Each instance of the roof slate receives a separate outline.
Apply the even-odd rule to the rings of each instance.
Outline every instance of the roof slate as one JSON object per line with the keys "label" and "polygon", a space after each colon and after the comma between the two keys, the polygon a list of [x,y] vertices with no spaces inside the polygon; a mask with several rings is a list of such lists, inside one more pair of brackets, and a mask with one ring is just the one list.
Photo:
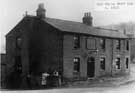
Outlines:
{"label": "roof slate", "polygon": [[116,38],[129,38],[122,33],[118,31],[109,29],[98,28],[90,26],[87,25],[80,22],[69,21],[65,20],[51,18],[47,18],[43,20],[45,21],[51,25],[57,28],[57,29],[61,29],[59,30],[69,32],[80,33],[92,35],[99,36],[107,37]]}
{"label": "roof slate", "polygon": [[[44,21],[56,28],[60,30],[60,31],[67,32],[77,33],[81,34],[85,34],[90,35],[103,37],[114,38],[129,38],[129,37],[118,31],[110,29],[106,29],[97,27],[89,26],[85,24],[84,23],[71,21],[58,19],[52,18],[48,18],[48,17],[42,20]],[[22,20],[26,18],[28,18],[32,20],[36,18],[39,18],[36,16],[26,15],[28,16],[25,16]],[[11,30],[6,36],[12,32]],[[32,22],[34,21],[30,21]]]}

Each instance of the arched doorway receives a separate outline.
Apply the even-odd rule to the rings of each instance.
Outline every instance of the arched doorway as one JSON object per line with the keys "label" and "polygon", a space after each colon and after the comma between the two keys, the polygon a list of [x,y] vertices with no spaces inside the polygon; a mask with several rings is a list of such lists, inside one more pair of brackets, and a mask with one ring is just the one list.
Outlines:
{"label": "arched doorway", "polygon": [[87,62],[87,76],[90,77],[94,77],[95,69],[95,58],[93,57],[88,57]]}

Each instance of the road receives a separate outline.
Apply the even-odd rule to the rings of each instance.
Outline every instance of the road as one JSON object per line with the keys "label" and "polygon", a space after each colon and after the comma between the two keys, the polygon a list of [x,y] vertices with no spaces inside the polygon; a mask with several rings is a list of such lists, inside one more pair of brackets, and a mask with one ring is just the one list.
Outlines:
{"label": "road", "polygon": [[[126,84],[120,86],[114,87],[98,87],[84,88],[68,88],[58,89],[54,89],[48,90],[50,89],[46,90],[34,90],[20,91],[2,91],[2,93],[19,93],[17,92],[21,93],[25,93],[23,92],[28,93],[30,92],[35,93],[135,93],[135,81],[134,82],[130,82]],[[131,64],[131,77],[135,80],[135,64]]]}

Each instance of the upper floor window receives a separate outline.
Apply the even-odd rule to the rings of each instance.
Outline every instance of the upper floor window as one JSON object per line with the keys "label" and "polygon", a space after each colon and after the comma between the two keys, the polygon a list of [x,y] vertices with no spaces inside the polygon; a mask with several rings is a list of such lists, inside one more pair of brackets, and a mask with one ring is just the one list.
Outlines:
{"label": "upper floor window", "polygon": [[120,40],[116,40],[116,49],[119,50],[120,50],[121,45]]}
{"label": "upper floor window", "polygon": [[76,49],[80,48],[80,36],[76,36],[78,35],[74,36],[73,40],[74,38],[74,49]]}
{"label": "upper floor window", "polygon": [[129,62],[129,58],[127,56],[126,61],[126,67],[128,70]]}
{"label": "upper floor window", "polygon": [[22,45],[22,38],[21,37],[17,37],[16,40],[16,47],[20,49]]}
{"label": "upper floor window", "polygon": [[80,70],[80,58],[78,57],[76,57],[73,59],[74,63],[74,72],[79,72]]}
{"label": "upper floor window", "polygon": [[129,41],[126,41],[126,50],[129,50]]}
{"label": "upper floor window", "polygon": [[105,57],[101,57],[100,60],[100,68],[103,70],[105,70]]}
{"label": "upper floor window", "polygon": [[118,56],[115,60],[117,70],[118,69],[120,69],[120,58]]}
{"label": "upper floor window", "polygon": [[101,49],[105,49],[105,39],[100,39],[100,43]]}
{"label": "upper floor window", "polygon": [[96,40],[92,38],[87,38],[86,43],[87,50],[88,49],[96,49]]}

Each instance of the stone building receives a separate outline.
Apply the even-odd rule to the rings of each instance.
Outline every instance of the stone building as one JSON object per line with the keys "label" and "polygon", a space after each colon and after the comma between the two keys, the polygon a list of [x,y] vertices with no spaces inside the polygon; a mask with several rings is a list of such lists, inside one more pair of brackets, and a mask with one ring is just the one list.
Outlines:
{"label": "stone building", "polygon": [[5,53],[1,53],[0,56],[0,61],[1,59],[0,64],[0,73],[1,71],[0,75],[1,75],[0,79],[1,87],[0,85],[1,88],[5,88],[6,84],[5,85],[6,72],[6,54]]}
{"label": "stone building", "polygon": [[131,58],[131,62],[135,63],[135,35],[133,34],[127,34],[127,35],[130,39],[130,46],[131,50],[130,48],[131,52],[130,51]]}
{"label": "stone building", "polygon": [[131,43],[131,51],[132,49],[131,54],[131,60],[134,64],[135,62],[135,38],[132,38]]}
{"label": "stone building", "polygon": [[43,4],[39,4],[37,11],[37,16],[26,15],[6,36],[6,41],[7,63],[9,66],[7,70],[9,74],[14,71],[19,71],[20,75],[25,77],[28,73],[29,74],[36,76],[38,81],[43,72],[47,72],[57,70],[64,79],[72,80],[77,79],[81,79],[96,78],[102,76],[112,76],[121,74],[125,74],[129,73],[130,65],[129,67],[130,61],[130,43],[129,39],[125,35],[121,33],[116,30],[106,29],[95,27],[92,26],[92,19],[91,13],[85,13],[82,19],[82,23],[80,22],[76,22],[64,20],[49,18],[45,15],[46,11]]}

